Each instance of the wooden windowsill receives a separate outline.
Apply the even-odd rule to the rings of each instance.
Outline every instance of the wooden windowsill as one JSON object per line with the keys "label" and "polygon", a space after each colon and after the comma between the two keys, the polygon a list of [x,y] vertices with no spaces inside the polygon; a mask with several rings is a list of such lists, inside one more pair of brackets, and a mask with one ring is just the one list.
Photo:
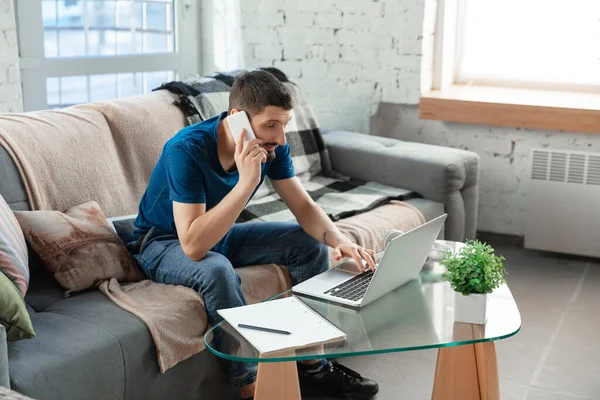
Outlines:
{"label": "wooden windowsill", "polygon": [[600,93],[586,93],[506,88],[475,86],[465,86],[455,85],[447,89],[431,91],[423,94],[420,101],[420,119],[426,119],[479,124],[541,129],[556,130],[572,132],[600,133]]}

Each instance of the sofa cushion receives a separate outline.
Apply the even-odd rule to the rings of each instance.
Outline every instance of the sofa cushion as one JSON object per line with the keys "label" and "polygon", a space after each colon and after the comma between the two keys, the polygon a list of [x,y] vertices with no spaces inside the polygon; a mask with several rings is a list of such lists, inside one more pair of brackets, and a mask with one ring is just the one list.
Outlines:
{"label": "sofa cushion", "polygon": [[30,244],[59,283],[70,292],[87,289],[105,279],[112,278],[122,281],[135,281],[143,279],[143,275],[123,244],[109,226],[97,203],[92,201],[69,209],[64,213],[56,211],[28,211],[16,212],[17,217]]}
{"label": "sofa cushion", "polygon": [[111,399],[123,399],[125,391],[125,376],[123,372],[125,367],[118,340],[109,332],[74,317],[48,313],[35,313],[30,316],[37,335],[33,339],[8,343],[8,351],[11,387],[17,391],[37,399],[97,399],[100,393],[102,398]]}
{"label": "sofa cushion", "polygon": [[21,228],[16,218],[0,193],[0,272],[4,273],[14,284],[23,296],[25,295],[28,287],[30,275],[28,264],[28,254],[26,242]]}
{"label": "sofa cushion", "polygon": [[[186,399],[199,398],[197,392],[209,377],[221,377],[222,373],[215,357],[204,351],[176,365],[164,374],[160,374],[157,362],[156,350],[149,331],[144,322],[132,314],[119,307],[103,294],[96,290],[91,290],[74,295],[73,297],[56,302],[49,306],[44,314],[53,314],[79,321],[101,330],[116,340],[122,359],[123,369],[119,369],[120,374],[124,375],[125,392],[128,399]],[[111,399],[103,393],[102,398]],[[105,345],[115,346],[111,343]]]}
{"label": "sofa cushion", "polygon": [[0,272],[0,324],[4,326],[8,341],[11,341],[31,338],[35,336],[32,325],[23,297],[17,288],[10,280],[7,276]]}
{"label": "sofa cushion", "polygon": [[30,277],[28,262],[28,251],[23,233],[16,218],[0,193],[0,323],[5,327],[8,340],[15,340],[31,338],[34,334],[23,298],[28,288]]}

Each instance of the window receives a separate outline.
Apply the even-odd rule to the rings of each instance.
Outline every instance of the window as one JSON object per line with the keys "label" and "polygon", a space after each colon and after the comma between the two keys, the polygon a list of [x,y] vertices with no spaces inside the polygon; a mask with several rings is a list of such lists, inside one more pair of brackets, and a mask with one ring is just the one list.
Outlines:
{"label": "window", "polygon": [[462,3],[464,10],[457,42],[456,82],[464,84],[489,84],[560,89],[598,90],[600,86],[600,0],[467,0]]}
{"label": "window", "polygon": [[421,102],[421,117],[433,119],[549,129],[558,129],[589,132],[600,132],[600,23],[600,2],[596,0],[440,0],[435,30],[435,42],[433,75],[430,88],[425,87]]}
{"label": "window", "polygon": [[158,71],[157,72],[129,73],[53,77],[46,79],[47,101],[47,108],[52,109],[61,108],[92,101],[122,97],[148,93],[165,82],[174,81],[174,71]]}
{"label": "window", "polygon": [[162,83],[190,73],[198,73],[199,48],[197,25],[199,11],[195,1],[185,0],[23,0],[18,2],[17,16],[18,20],[25,110],[57,108],[84,102],[130,95],[147,93]]}

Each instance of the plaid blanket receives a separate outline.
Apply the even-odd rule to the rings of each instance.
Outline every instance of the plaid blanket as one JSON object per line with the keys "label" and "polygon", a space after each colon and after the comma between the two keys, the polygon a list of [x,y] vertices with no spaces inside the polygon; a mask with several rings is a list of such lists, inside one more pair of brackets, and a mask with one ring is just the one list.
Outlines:
{"label": "plaid blanket", "polygon": [[[326,149],[313,111],[300,89],[293,83],[289,81],[284,73],[274,68],[263,68],[275,75],[288,89],[292,95],[294,103],[293,117],[286,129],[286,138],[290,146],[295,173],[309,194],[328,215],[334,221],[364,212],[393,200],[405,200],[421,196],[410,191],[370,182],[362,182],[341,176],[332,171],[329,156]],[[212,77],[190,76],[183,81],[167,83],[154,90],[166,89],[179,95],[180,99],[176,104],[182,109],[190,124],[197,123],[220,113],[228,108],[229,91],[236,75],[243,71],[234,71],[229,73],[222,73]],[[237,222],[258,221],[295,221],[294,217],[276,193],[269,179],[267,178],[240,216]]]}
{"label": "plaid blanket", "polygon": [[[304,187],[316,203],[327,213],[331,220],[335,221],[368,211],[394,200],[406,200],[418,196],[413,192],[371,182],[363,182],[352,180],[344,180],[320,176],[307,180],[300,178]],[[257,199],[253,199],[242,212],[237,222],[244,222],[253,220],[260,221],[282,221],[291,222],[295,221],[295,217],[276,193]]]}

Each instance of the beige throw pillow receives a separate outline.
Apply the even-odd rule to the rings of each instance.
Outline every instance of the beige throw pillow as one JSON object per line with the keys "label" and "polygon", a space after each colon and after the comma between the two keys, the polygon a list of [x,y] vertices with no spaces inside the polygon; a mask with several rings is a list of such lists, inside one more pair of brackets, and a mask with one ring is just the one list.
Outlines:
{"label": "beige throw pillow", "polygon": [[119,238],[110,228],[98,204],[93,201],[71,208],[63,213],[56,211],[23,211],[15,213],[27,240],[59,283],[67,290],[66,297],[72,291],[84,290],[99,284],[102,280],[114,278],[120,281],[137,281],[145,278]]}

